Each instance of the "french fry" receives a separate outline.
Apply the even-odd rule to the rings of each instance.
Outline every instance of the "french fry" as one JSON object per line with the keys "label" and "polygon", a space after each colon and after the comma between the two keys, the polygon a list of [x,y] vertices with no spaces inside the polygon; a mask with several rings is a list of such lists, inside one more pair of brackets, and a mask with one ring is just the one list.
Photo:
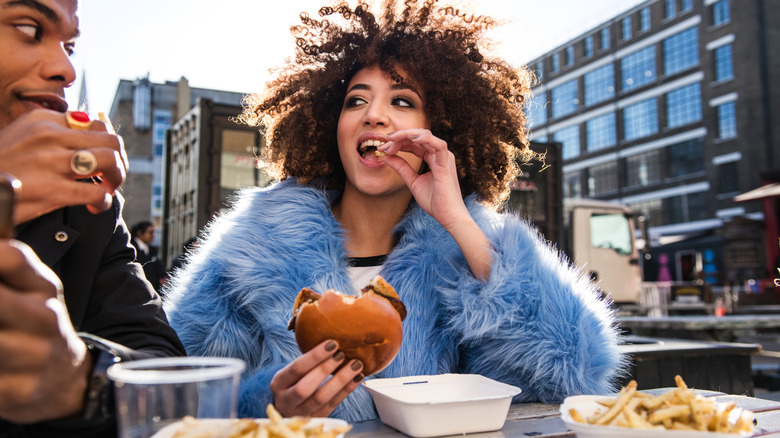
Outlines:
{"label": "french fry", "polygon": [[575,409],[571,409],[570,408],[569,413],[573,421],[581,423],[586,423],[586,421],[579,412]]}
{"label": "french fry", "polygon": [[596,400],[597,404],[605,408],[586,418],[575,409],[570,409],[569,414],[573,421],[588,424],[625,427],[637,429],[657,429],[723,432],[735,434],[752,432],[754,421],[753,412],[736,407],[734,403],[717,403],[698,394],[691,390],[680,376],[675,376],[676,387],[658,396],[638,392],[636,382],[632,380],[613,398]]}
{"label": "french fry", "polygon": [[219,426],[190,417],[185,417],[180,424],[180,429],[173,434],[173,438],[212,438],[216,437],[239,438],[335,438],[339,435],[349,431],[352,426],[342,426],[332,427],[326,432],[322,424],[310,424],[310,417],[299,417],[285,418],[277,411],[273,405],[269,404],[266,410],[269,422],[265,423],[256,422],[252,419],[239,419],[230,424],[229,430],[225,430],[224,424]]}
{"label": "french fry", "polygon": [[636,381],[633,380],[628,383],[628,385],[622,389],[618,396],[614,405],[603,415],[594,422],[598,425],[603,425],[608,423],[615,418],[633,395],[636,390],[637,385]]}

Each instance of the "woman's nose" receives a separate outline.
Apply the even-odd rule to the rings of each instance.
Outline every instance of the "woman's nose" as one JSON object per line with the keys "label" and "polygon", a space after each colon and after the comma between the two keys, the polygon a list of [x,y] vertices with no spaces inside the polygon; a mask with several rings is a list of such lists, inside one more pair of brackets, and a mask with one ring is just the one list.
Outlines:
{"label": "woman's nose", "polygon": [[371,126],[378,125],[387,125],[389,121],[386,110],[382,105],[376,102],[373,102],[367,106],[367,107],[363,122],[367,125]]}

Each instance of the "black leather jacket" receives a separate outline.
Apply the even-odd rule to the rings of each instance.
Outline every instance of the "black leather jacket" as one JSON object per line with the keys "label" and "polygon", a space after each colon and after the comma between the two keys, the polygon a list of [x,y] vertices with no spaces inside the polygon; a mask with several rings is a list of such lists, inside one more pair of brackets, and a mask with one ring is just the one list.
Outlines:
{"label": "black leather jacket", "polygon": [[[144,276],[141,266],[134,262],[136,252],[129,242],[130,236],[121,214],[123,199],[115,195],[113,208],[95,216],[82,207],[70,207],[58,210],[20,225],[17,229],[17,239],[29,245],[43,262],[57,274],[63,283],[65,301],[72,322],[77,331],[91,335],[93,339],[103,339],[111,341],[114,353],[124,360],[148,357],[185,355],[185,350],[175,332],[169,325],[159,297]],[[116,437],[116,426],[112,408],[107,415],[89,420],[79,418],[50,421],[33,425],[19,426],[0,420],[0,437]]]}

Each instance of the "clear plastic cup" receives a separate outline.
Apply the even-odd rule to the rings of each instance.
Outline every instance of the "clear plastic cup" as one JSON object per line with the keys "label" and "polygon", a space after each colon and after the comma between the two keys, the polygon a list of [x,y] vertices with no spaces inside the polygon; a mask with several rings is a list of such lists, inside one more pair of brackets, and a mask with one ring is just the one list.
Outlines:
{"label": "clear plastic cup", "polygon": [[148,438],[166,426],[189,416],[200,418],[236,418],[240,377],[246,365],[241,359],[213,357],[171,357],[123,362],[111,366],[108,370],[108,377],[114,382],[119,436],[123,438]]}

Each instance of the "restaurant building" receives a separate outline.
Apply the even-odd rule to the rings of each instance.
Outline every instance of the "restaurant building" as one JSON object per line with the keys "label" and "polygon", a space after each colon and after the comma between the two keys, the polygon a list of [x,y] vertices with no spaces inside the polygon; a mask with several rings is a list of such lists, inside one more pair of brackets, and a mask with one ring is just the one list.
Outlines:
{"label": "restaurant building", "polygon": [[[778,255],[764,250],[762,230],[765,215],[760,202],[733,202],[737,195],[757,188],[768,182],[765,177],[780,168],[780,84],[774,75],[780,72],[780,2],[765,0],[648,0],[527,63],[539,78],[528,106],[532,139],[538,142],[558,142],[562,144],[563,197],[592,198],[622,202],[647,218],[655,255],[666,251],[674,281],[692,281],[708,262],[715,269],[708,281],[720,283],[770,276],[765,267]],[[736,237],[746,242],[726,242],[732,250],[724,251],[723,231],[734,219],[745,232]],[[749,268],[729,271],[729,258],[737,253]],[[646,280],[655,280],[658,268],[652,256],[647,258]],[[758,250],[749,243],[758,238]]]}

